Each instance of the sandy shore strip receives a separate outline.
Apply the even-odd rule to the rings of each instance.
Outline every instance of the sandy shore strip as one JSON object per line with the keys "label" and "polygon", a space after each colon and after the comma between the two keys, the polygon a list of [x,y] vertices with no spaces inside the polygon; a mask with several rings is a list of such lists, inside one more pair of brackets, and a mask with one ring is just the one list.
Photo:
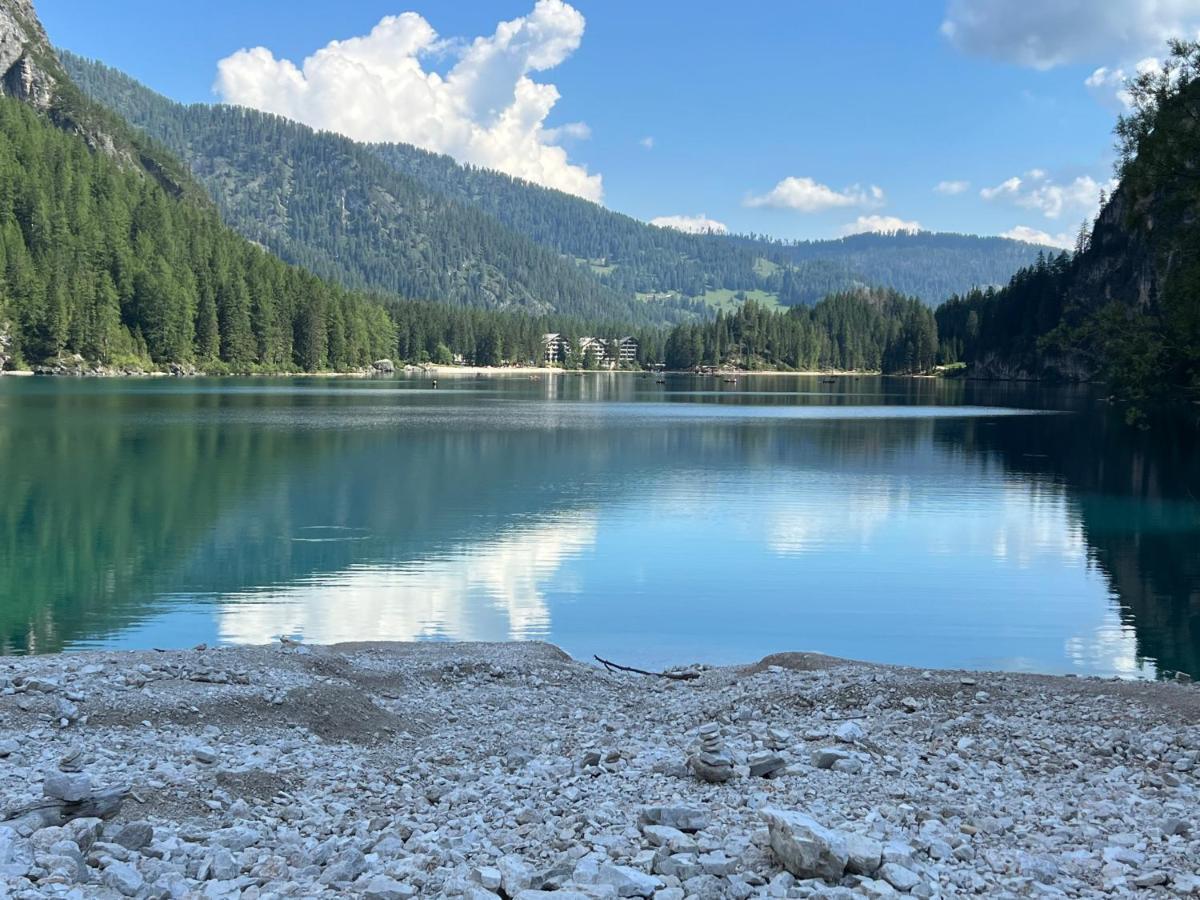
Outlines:
{"label": "sandy shore strip", "polygon": [[255,647],[0,657],[0,897],[446,897],[578,900],[582,898],[865,897],[1192,896],[1200,891],[1200,689],[1191,684],[919,670],[842,661],[810,654],[781,654],[746,667],[694,668],[681,680],[605,671],[544,644],[425,643]]}
{"label": "sandy shore strip", "polygon": [[566,370],[554,367],[513,366],[503,367],[485,367],[462,365],[445,366],[433,365],[407,366],[401,371],[406,374],[423,374],[440,377],[485,375],[483,376],[505,376],[509,375],[520,376],[560,375],[567,374]]}

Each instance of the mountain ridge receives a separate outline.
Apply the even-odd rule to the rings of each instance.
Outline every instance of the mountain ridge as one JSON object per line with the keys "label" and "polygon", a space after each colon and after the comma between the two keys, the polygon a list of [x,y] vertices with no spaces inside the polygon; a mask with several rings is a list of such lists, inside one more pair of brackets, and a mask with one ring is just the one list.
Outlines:
{"label": "mountain ridge", "polygon": [[[531,241],[588,279],[584,294],[602,289],[612,315],[625,311],[629,320],[668,323],[708,314],[720,297],[759,291],[781,306],[810,305],[829,293],[881,284],[933,302],[977,284],[998,284],[1036,257],[1037,247],[1005,239],[957,235],[857,236],[826,242],[766,241],[754,235],[694,235],[657,227],[574,196],[485,169],[457,163],[449,157],[401,144],[361,144],[262,112],[217,104],[179,105],[107,65],[62,51],[64,64],[89,95],[107,105],[187,159],[236,228],[255,240],[263,222],[295,213],[286,243],[277,234],[271,247],[291,261],[305,263],[348,284],[390,290],[398,288],[378,266],[378,249],[393,241],[411,245],[441,240],[414,221],[396,220],[383,196],[367,197],[360,208],[370,213],[354,225],[358,233],[338,246],[337,266],[324,268],[337,241],[323,226],[340,211],[319,203],[352,188],[326,173],[319,192],[303,153],[344,158],[388,196],[392,176],[381,172],[363,154],[381,161],[416,196],[485,214],[507,237]],[[278,189],[253,197],[263,183],[280,182],[270,171],[282,157],[290,160],[291,196]],[[279,128],[290,136],[258,160],[252,140]],[[443,285],[422,295],[422,299],[462,301]],[[294,208],[297,197],[312,208]]]}
{"label": "mountain ridge", "polygon": [[[782,306],[809,305],[829,294],[859,287],[881,286],[918,297],[932,305],[967,285],[1003,284],[1019,266],[1033,261],[1041,247],[1005,238],[923,231],[915,235],[867,233],[823,240],[789,241],[752,234],[693,234],[653,225],[578,197],[485,168],[456,163],[451,157],[403,144],[370,144],[376,153],[427,184],[485,209],[502,222],[563,253],[587,260],[633,259],[632,274],[625,278],[618,265],[615,280],[627,289],[639,292],[673,290],[697,297],[706,272],[725,270],[729,280],[714,286],[734,290],[765,290],[780,294]],[[916,250],[905,262],[928,272],[965,267],[964,250],[978,250],[981,244],[997,255],[995,262],[970,268],[967,275],[930,287],[927,279],[891,277],[862,258],[861,247]],[[555,238],[552,214],[556,205],[559,218],[575,221],[577,228],[566,240]],[[813,281],[811,288],[783,284],[787,272],[763,274],[760,263],[765,260],[772,267],[792,265],[792,285]],[[957,244],[958,257],[930,262],[929,251]],[[648,267],[660,282],[638,281]],[[647,245],[646,234],[658,239]]]}
{"label": "mountain ridge", "polygon": [[178,154],[208,191],[227,222],[246,237],[260,243],[284,259],[351,288],[393,293],[406,298],[490,309],[628,321],[636,324],[667,323],[698,314],[702,309],[683,303],[649,306],[609,288],[569,260],[504,227],[479,210],[429,191],[405,174],[396,172],[362,145],[340,135],[318,131],[279,116],[238,107],[201,104],[185,106],[155,94],[116,70],[63,52],[69,71],[87,93]]}

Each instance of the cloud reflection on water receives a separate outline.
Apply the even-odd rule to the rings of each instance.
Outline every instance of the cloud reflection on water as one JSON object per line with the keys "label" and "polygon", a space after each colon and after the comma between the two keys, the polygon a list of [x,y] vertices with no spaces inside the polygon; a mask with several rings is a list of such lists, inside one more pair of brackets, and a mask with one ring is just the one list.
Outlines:
{"label": "cloud reflection on water", "polygon": [[440,638],[477,641],[517,640],[543,637],[550,632],[550,614],[543,592],[545,584],[558,573],[565,562],[594,546],[597,529],[595,513],[577,512],[532,526],[516,528],[490,540],[461,546],[438,557],[393,565],[360,565],[302,582],[272,588],[225,595],[220,601],[219,628],[222,641],[234,643],[265,643],[282,634],[298,636],[321,644],[372,639],[398,641]]}

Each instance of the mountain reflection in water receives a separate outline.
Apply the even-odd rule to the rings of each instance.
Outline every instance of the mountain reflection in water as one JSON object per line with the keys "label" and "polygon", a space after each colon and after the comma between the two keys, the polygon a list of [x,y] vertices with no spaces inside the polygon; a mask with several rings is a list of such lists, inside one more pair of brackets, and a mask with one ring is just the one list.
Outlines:
{"label": "mountain reflection in water", "polygon": [[437,392],[421,381],[222,380],[73,382],[0,378],[0,650],[42,653],[67,648],[267,641],[283,633],[318,642],[369,639],[548,639],[583,657],[595,652],[636,663],[745,661],[776,650],[807,649],[900,663],[1142,675],[1178,670],[1200,675],[1200,461],[1195,414],[1165,413],[1148,433],[1130,429],[1083,390],[873,378],[844,379],[829,388],[806,377],[747,378],[726,390],[707,379],[670,378],[665,386],[631,376],[445,380]]}

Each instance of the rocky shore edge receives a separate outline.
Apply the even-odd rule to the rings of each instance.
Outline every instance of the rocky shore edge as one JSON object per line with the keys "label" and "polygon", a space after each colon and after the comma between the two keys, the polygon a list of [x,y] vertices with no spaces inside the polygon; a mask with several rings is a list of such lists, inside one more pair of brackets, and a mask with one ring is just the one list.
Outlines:
{"label": "rocky shore edge", "polygon": [[[191,363],[168,363],[157,369],[147,369],[138,365],[110,365],[88,360],[78,354],[69,354],[50,359],[30,369],[8,369],[4,367],[5,359],[0,354],[0,376],[47,376],[75,378],[138,377],[212,377],[214,373],[207,372]],[[344,371],[239,373],[233,374],[268,377],[372,377],[393,375],[398,369],[391,359],[380,359],[370,365]],[[399,371],[410,372],[424,371],[420,366],[403,365],[399,367]]]}
{"label": "rocky shore edge", "polygon": [[277,646],[0,657],[0,897],[453,897],[534,900],[597,898],[1176,896],[1200,896],[1200,689],[1190,684],[909,669],[838,660],[812,654],[779,654],[750,666],[690,669],[682,679],[613,672],[576,661],[547,644],[361,644],[313,647],[288,642]]}

